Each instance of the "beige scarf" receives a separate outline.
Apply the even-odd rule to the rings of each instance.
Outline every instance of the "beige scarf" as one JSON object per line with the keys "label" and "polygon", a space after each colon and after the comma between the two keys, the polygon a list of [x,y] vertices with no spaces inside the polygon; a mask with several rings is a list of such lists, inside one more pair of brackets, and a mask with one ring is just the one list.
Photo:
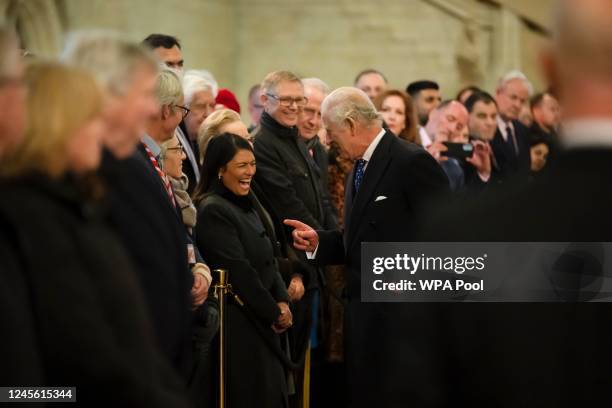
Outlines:
{"label": "beige scarf", "polygon": [[172,177],[169,177],[171,183],[174,191],[174,194],[177,204],[181,210],[183,222],[187,227],[192,228],[194,227],[196,223],[197,211],[187,191],[189,181],[186,175],[182,174],[180,179],[176,179]]}

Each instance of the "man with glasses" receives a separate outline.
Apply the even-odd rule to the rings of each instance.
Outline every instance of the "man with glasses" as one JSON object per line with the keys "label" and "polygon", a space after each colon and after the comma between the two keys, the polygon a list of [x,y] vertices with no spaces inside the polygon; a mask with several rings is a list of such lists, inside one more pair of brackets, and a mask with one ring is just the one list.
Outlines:
{"label": "man with glasses", "polygon": [[[300,79],[293,73],[286,71],[275,71],[266,76],[261,85],[261,101],[264,107],[259,126],[253,135],[255,137],[254,148],[257,164],[256,181],[266,193],[279,219],[291,218],[315,225],[317,229],[324,228],[325,212],[322,200],[321,189],[312,158],[309,154],[305,144],[299,137],[298,124],[300,113],[305,107],[308,101],[304,93],[304,87]],[[294,360],[300,360],[310,338],[310,329],[312,325],[312,308],[320,284],[319,271],[307,262],[303,253],[298,253],[310,275],[308,289],[302,300],[294,306],[300,309],[294,316],[294,328],[303,328],[293,331],[293,341],[295,353]],[[292,286],[300,283],[292,281],[288,289],[290,296],[294,290]]]}

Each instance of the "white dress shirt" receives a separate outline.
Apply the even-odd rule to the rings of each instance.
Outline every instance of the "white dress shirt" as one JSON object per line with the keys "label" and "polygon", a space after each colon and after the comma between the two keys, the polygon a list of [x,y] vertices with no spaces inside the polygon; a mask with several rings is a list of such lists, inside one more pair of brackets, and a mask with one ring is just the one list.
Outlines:
{"label": "white dress shirt", "polygon": [[506,122],[502,119],[500,115],[497,115],[497,121],[498,127],[500,130],[503,140],[507,142],[508,141],[507,126],[508,128],[508,125],[515,134],[515,130],[512,121]]}
{"label": "white dress shirt", "polygon": [[561,130],[560,139],[563,146],[569,149],[574,148],[590,147],[601,148],[612,148],[612,118],[595,118],[591,119],[575,120],[562,123]]}
{"label": "white dress shirt", "polygon": [[[373,140],[368,147],[362,156],[361,159],[365,160],[366,162],[364,166],[364,178],[365,176],[365,172],[367,168],[373,154],[386,132],[386,130],[382,129]],[[307,259],[315,259],[318,248],[318,244],[313,252],[306,251]]]}

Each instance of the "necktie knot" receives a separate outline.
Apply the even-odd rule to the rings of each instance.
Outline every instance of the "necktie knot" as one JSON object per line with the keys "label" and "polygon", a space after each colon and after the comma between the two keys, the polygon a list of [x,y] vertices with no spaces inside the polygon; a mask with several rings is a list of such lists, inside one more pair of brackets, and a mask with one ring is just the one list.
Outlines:
{"label": "necktie knot", "polygon": [[358,191],[363,178],[367,161],[363,159],[360,159],[356,161],[356,166],[354,182],[355,194]]}

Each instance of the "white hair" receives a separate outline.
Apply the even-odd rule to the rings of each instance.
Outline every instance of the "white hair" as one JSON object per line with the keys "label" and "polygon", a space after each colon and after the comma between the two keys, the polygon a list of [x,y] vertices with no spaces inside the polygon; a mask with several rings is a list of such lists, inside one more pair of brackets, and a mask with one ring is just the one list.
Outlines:
{"label": "white hair", "polygon": [[176,73],[169,69],[164,69],[158,74],[155,91],[157,98],[161,106],[168,105],[174,105],[178,104],[183,96],[182,88],[180,80]]}
{"label": "white hair", "polygon": [[134,74],[137,68],[144,65],[150,67],[154,72],[158,71],[157,61],[151,52],[138,44],[124,39],[116,32],[104,30],[84,30],[69,34],[60,59],[69,64],[86,70],[93,74],[100,86],[115,95],[121,95],[126,92],[133,79]]}
{"label": "white hair", "polygon": [[302,79],[302,81],[304,88],[309,87],[314,88],[318,90],[325,95],[327,95],[331,92],[331,88],[323,81],[318,78],[313,77],[309,78],[306,78]]}
{"label": "white hair", "polygon": [[218,85],[213,75],[208,70],[188,70],[183,74],[182,83],[183,91],[185,98],[185,104],[189,107],[195,94],[202,91],[209,91],[216,98],[218,91]]}
{"label": "white hair", "polygon": [[357,88],[351,87],[341,87],[330,93],[324,100],[321,107],[322,114],[330,121],[336,124],[341,124],[349,118],[366,126],[372,125],[381,120],[374,105],[366,93]]}
{"label": "white hair", "polygon": [[524,73],[519,70],[512,70],[507,73],[501,77],[498,83],[498,89],[502,89],[510,82],[516,80],[521,80],[527,88],[529,96],[533,95],[534,91],[533,86]]}

